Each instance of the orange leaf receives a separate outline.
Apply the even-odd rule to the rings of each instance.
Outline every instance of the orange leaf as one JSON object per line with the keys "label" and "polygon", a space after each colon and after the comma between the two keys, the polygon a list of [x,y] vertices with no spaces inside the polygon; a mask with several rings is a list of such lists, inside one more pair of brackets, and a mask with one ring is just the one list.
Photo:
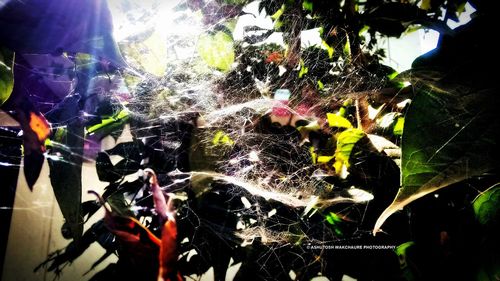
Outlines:
{"label": "orange leaf", "polygon": [[43,115],[32,112],[30,112],[30,120],[29,125],[30,127],[37,136],[39,141],[43,143],[50,133],[50,126],[46,119],[45,119]]}
{"label": "orange leaf", "polygon": [[181,276],[176,269],[176,264],[178,256],[177,251],[177,229],[176,222],[173,216],[170,216],[164,226],[162,230],[162,235],[160,251],[159,262],[159,270],[158,281],[165,281],[182,280]]}
{"label": "orange leaf", "polygon": [[175,211],[173,205],[173,200],[168,197],[168,203],[159,184],[155,172],[151,169],[145,169],[144,173],[150,177],[150,187],[153,194],[153,198],[155,209],[162,221],[165,221],[162,231],[161,243],[159,257],[159,264],[158,281],[167,281],[182,280],[182,277],[176,268],[176,264],[178,256],[177,251],[177,227],[174,215]]}

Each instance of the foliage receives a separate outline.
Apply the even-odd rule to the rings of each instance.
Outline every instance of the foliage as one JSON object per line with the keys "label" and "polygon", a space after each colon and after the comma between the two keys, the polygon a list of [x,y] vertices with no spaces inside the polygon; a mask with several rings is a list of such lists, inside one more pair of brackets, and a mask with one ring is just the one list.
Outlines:
{"label": "foliage", "polygon": [[[261,1],[258,8],[273,19],[273,29],[265,30],[257,26],[246,26],[243,41],[233,40],[231,20],[244,15],[246,1],[216,1],[190,0],[176,9],[199,12],[207,30],[196,41],[197,58],[170,64],[165,46],[157,46],[158,30],[149,31],[120,45],[135,70],[123,73],[91,55],[65,55],[73,64],[78,81],[75,92],[65,96],[44,116],[55,127],[47,144],[52,186],[65,220],[64,236],[73,239],[64,250],[53,253],[39,266],[58,273],[97,241],[107,252],[93,264],[92,269],[114,253],[119,259],[90,280],[139,279],[153,280],[159,276],[176,279],[202,275],[213,267],[214,280],[225,280],[229,266],[240,264],[234,280],[311,279],[319,275],[340,281],[345,273],[360,280],[422,280],[466,277],[479,280],[496,275],[499,256],[487,246],[497,247],[494,237],[498,214],[494,206],[498,191],[493,187],[472,202],[477,193],[498,182],[498,154],[496,150],[498,124],[495,76],[481,65],[494,50],[487,39],[492,17],[479,3],[476,19],[453,31],[444,23],[460,14],[466,1],[354,1],[302,0]],[[417,59],[410,71],[398,75],[380,62],[383,54],[376,41],[387,36],[399,36],[410,28],[433,28],[441,33],[441,44],[436,50]],[[99,201],[81,202],[81,167],[86,152],[95,163],[99,180],[109,183]],[[121,134],[127,123],[133,138],[108,150],[88,152],[83,142]],[[301,32],[316,28],[321,36],[321,46],[301,47]],[[114,77],[125,76],[132,93],[132,97],[120,97]],[[106,216],[84,231],[83,224],[107,203]],[[283,33],[284,45],[268,44],[265,40],[275,33]],[[385,245],[381,251],[344,251],[346,246],[366,248]],[[463,226],[469,224],[482,227],[477,234]],[[476,262],[466,268],[463,257],[473,257]],[[291,93],[285,97],[275,94],[285,88]]]}
{"label": "foliage", "polygon": [[4,55],[4,50],[0,47],[0,83],[0,106],[9,98],[13,88],[14,80],[13,81],[12,64],[8,61],[12,62],[12,58],[8,57],[11,56],[7,51]]}
{"label": "foliage", "polygon": [[233,41],[230,35],[227,34],[222,31],[219,31],[213,35],[207,34],[203,35],[199,40],[198,45],[198,51],[200,55],[205,61],[208,65],[217,69],[224,71],[226,71],[230,69],[234,59]]}

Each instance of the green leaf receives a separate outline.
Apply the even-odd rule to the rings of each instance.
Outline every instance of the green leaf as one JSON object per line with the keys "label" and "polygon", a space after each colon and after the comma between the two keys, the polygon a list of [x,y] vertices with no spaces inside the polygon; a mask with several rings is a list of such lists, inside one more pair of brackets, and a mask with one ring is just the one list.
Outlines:
{"label": "green leaf", "polygon": [[115,115],[109,118],[103,119],[100,123],[87,128],[87,135],[92,135],[97,133],[101,133],[102,137],[108,135],[115,130],[120,127],[126,122],[127,122],[129,118],[129,114],[128,110],[124,109],[119,112]]}
{"label": "green leaf", "polygon": [[348,168],[349,166],[349,161],[351,153],[356,143],[365,136],[365,133],[359,129],[352,128],[346,130],[339,134],[337,138],[337,143],[335,155],[335,160],[334,167],[337,174],[341,174],[343,167]]}
{"label": "green leaf", "polygon": [[218,31],[215,35],[205,34],[200,37],[197,48],[199,54],[205,62],[209,66],[217,69],[223,71],[228,71],[235,59],[235,53],[234,49],[233,40],[231,36],[222,31]]}
{"label": "green leaf", "polygon": [[393,129],[393,134],[397,136],[401,136],[403,134],[404,122],[405,118],[403,117],[398,117]]}
{"label": "green leaf", "polygon": [[[404,132],[402,139],[402,185],[394,201],[381,215],[375,225],[374,234],[378,231],[385,220],[392,214],[417,199],[442,188],[469,178],[483,174],[499,166],[498,159],[498,133],[500,126],[498,111],[500,106],[495,89],[477,89],[460,85],[458,81],[440,82],[436,79],[416,83],[417,95],[411,104],[405,119]],[[422,80],[417,73],[413,73],[416,79]]]}
{"label": "green leaf", "polygon": [[387,75],[387,78],[390,80],[392,80],[398,76],[399,72],[395,71],[391,73],[392,74]]}
{"label": "green leaf", "polygon": [[343,49],[344,56],[349,60],[351,59],[351,48],[348,35],[346,35],[346,42]]}
{"label": "green leaf", "polygon": [[330,212],[326,217],[327,222],[332,225],[334,225],[342,221],[342,219],[336,214],[332,212]]}
{"label": "green leaf", "polygon": [[322,81],[321,80],[317,80],[318,90],[323,90],[324,89],[324,85]]}
{"label": "green leaf", "polygon": [[271,19],[275,20],[275,21],[279,19],[283,14],[285,10],[285,5],[283,4],[280,9],[276,11],[272,16],[271,14]]}
{"label": "green leaf", "polygon": [[353,127],[350,121],[345,118],[337,114],[331,113],[327,113],[327,117],[328,123],[330,127],[349,128],[353,128]]}
{"label": "green leaf", "polygon": [[317,164],[317,160],[318,156],[316,152],[315,153],[315,149],[312,145],[309,150],[310,152],[311,157],[313,164]]}
{"label": "green leaf", "polygon": [[331,226],[337,236],[343,236],[344,233],[343,228],[342,222],[344,221],[340,216],[332,212],[329,212],[329,214],[325,216],[326,220]]}
{"label": "green leaf", "polygon": [[367,25],[364,25],[360,30],[358,33],[359,36],[365,35],[363,34],[365,33],[371,28]]}
{"label": "green leaf", "polygon": [[304,62],[301,58],[300,62],[300,66],[301,66],[298,76],[300,78],[301,78],[306,74],[307,74],[309,70],[308,67],[306,67]]}
{"label": "green leaf", "polygon": [[498,224],[500,217],[500,210],[499,206],[500,202],[500,184],[496,184],[481,194],[474,200],[473,205],[474,212],[478,221],[482,225],[493,225]]}
{"label": "green leaf", "polygon": [[313,11],[313,2],[308,0],[304,0],[302,4],[302,6],[303,10],[311,12]]}
{"label": "green leaf", "polygon": [[398,257],[402,274],[405,280],[409,281],[413,281],[418,280],[417,275],[418,272],[415,267],[415,262],[413,259],[412,250],[414,253],[416,245],[413,241],[409,241],[400,245],[396,247],[395,252]]}
{"label": "green leaf", "polygon": [[226,29],[232,33],[233,32],[234,32],[237,22],[238,21],[237,18],[230,18],[232,19],[227,19],[222,25],[226,28],[228,28]]}
{"label": "green leaf", "polygon": [[13,53],[7,51],[6,49],[0,48],[0,105],[2,105],[10,96],[12,92],[14,84],[13,70],[12,65],[13,57]]}

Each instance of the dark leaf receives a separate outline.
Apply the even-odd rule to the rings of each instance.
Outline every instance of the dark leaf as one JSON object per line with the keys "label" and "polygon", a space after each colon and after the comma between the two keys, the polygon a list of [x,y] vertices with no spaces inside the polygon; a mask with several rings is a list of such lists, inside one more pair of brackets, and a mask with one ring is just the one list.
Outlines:
{"label": "dark leaf", "polygon": [[122,193],[120,194],[129,193],[135,193],[140,189],[142,188],[144,184],[142,180],[138,179],[138,180],[131,182],[126,181],[120,184],[119,186],[115,187],[111,185],[107,187],[106,186],[105,192],[103,195],[104,198],[108,198],[108,196],[110,196],[115,193]]}
{"label": "dark leaf", "polygon": [[128,275],[122,271],[122,270],[119,265],[115,263],[111,263],[104,269],[95,274],[89,281],[98,281],[119,280],[127,280],[124,278],[128,278],[133,280],[132,276]]}
{"label": "dark leaf", "polygon": [[74,121],[73,118],[75,117],[72,112],[68,111],[68,108],[77,108],[80,101],[81,97],[78,93],[68,95],[60,102],[49,111],[46,114],[46,118],[52,123],[62,124],[66,124],[70,121]]}
{"label": "dark leaf", "polygon": [[96,169],[98,177],[100,181],[109,182],[114,182],[119,180],[122,176],[119,172],[116,171],[108,155],[104,152],[100,152],[97,156],[96,161]]}
{"label": "dark leaf", "polygon": [[[14,127],[0,127],[0,173],[2,176],[2,186],[0,189],[0,205],[2,210],[0,212],[0,221],[2,225],[0,229],[0,252],[5,253],[8,244],[10,228],[14,206],[21,162],[21,151],[22,139],[19,135],[19,129]],[[0,258],[0,264],[3,264],[4,260],[4,254]]]}
{"label": "dark leaf", "polygon": [[24,172],[27,183],[29,188],[32,190],[34,185],[36,182],[38,178],[42,168],[45,159],[44,155],[40,153],[32,152],[31,154],[27,155],[24,156]]}
{"label": "dark leaf", "polygon": [[[53,148],[52,154],[60,154],[59,159],[49,159],[50,176],[51,184],[53,188],[55,196],[66,222],[69,226],[74,239],[78,240],[81,236],[83,232],[83,219],[81,215],[81,190],[82,184],[81,180],[82,166],[82,161],[84,133],[83,127],[76,123],[72,123],[67,125],[67,132],[66,137],[62,144],[66,147],[71,147],[70,151],[65,149]],[[62,115],[69,115],[71,111],[77,117],[78,107],[76,104],[75,107],[70,107],[66,108],[67,112]]]}
{"label": "dark leaf", "polygon": [[365,13],[365,21],[371,28],[385,35],[398,37],[405,31],[409,24],[415,21],[426,19],[426,15],[425,11],[418,8],[417,6],[409,4],[397,3],[392,2],[377,6],[377,7]]}
{"label": "dark leaf", "polygon": [[405,118],[406,122],[402,142],[402,186],[393,202],[382,214],[376,223],[374,232],[378,230],[384,221],[392,214],[414,200],[454,183],[488,172],[499,165],[498,150],[496,145],[499,141],[497,133],[500,129],[500,120],[497,112],[500,107],[497,91],[493,89],[474,89],[456,84],[434,82],[430,85],[420,85],[417,96],[412,102]]}
{"label": "dark leaf", "polygon": [[126,142],[117,144],[116,146],[111,149],[106,151],[109,155],[118,155],[126,159],[129,159],[138,162],[142,161],[141,160],[141,152],[142,142],[138,141],[133,141],[135,142]]}
{"label": "dark leaf", "polygon": [[114,166],[114,170],[120,175],[123,176],[131,174],[137,172],[141,167],[140,162],[137,162],[133,160],[128,159],[124,159],[120,161]]}
{"label": "dark leaf", "polygon": [[243,7],[242,5],[220,4],[215,1],[210,1],[201,7],[202,12],[204,16],[203,20],[204,24],[209,25],[215,24],[225,19],[229,19],[237,17],[240,14]]}
{"label": "dark leaf", "polygon": [[95,214],[100,207],[100,205],[94,200],[88,200],[90,201],[83,202],[81,207],[82,217],[87,217],[86,221],[87,220],[94,214]]}

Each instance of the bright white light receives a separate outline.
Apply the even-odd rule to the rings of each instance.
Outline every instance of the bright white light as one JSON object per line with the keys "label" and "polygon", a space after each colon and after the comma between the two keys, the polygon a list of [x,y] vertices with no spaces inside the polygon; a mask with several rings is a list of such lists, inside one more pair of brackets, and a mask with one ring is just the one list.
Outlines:
{"label": "bright white light", "polygon": [[248,156],[249,161],[253,162],[257,162],[260,161],[258,154],[259,153],[255,151],[251,151]]}
{"label": "bright white light", "polygon": [[[257,33],[258,34],[274,29],[274,23],[270,16],[266,14],[265,10],[259,11],[259,7],[260,1],[254,1],[244,7],[243,11],[248,14],[239,17],[233,32],[233,39],[236,41],[242,41],[245,35],[244,28],[248,26],[255,26],[263,29]],[[319,31],[319,28],[301,31],[301,47],[305,48],[313,46],[321,46],[321,40]],[[274,32],[265,40],[254,45],[271,44],[277,44],[284,47],[283,33],[279,32]]]}
{"label": "bright white light", "polygon": [[476,10],[467,2],[465,6],[465,10],[459,16],[459,21],[457,22],[450,20],[447,21],[447,25],[451,28],[454,29],[469,22],[471,20],[471,16]]}
{"label": "bright white light", "polygon": [[184,12],[177,12],[173,9],[180,4],[181,0],[164,1],[156,0],[137,1],[109,0],[109,6],[112,14],[114,30],[113,34],[116,41],[119,42],[132,36],[140,34],[151,29],[161,33],[162,37],[172,34],[178,34],[184,36],[198,35],[202,32],[201,19],[201,15],[198,15],[201,20],[196,23],[188,19],[197,15],[189,11],[189,17],[181,14]]}
{"label": "bright white light", "polygon": [[252,205],[251,204],[246,197],[241,197],[241,199],[240,197],[241,201],[243,204],[245,208],[251,208]]}
{"label": "bright white light", "polygon": [[423,54],[428,52],[436,48],[437,46],[438,41],[439,37],[439,33],[437,31],[431,30],[424,30],[422,29],[418,31],[420,38],[420,52]]}
{"label": "bright white light", "polygon": [[352,187],[348,190],[348,193],[356,200],[354,201],[363,202],[369,201],[374,199],[374,196],[370,193],[364,190]]}

